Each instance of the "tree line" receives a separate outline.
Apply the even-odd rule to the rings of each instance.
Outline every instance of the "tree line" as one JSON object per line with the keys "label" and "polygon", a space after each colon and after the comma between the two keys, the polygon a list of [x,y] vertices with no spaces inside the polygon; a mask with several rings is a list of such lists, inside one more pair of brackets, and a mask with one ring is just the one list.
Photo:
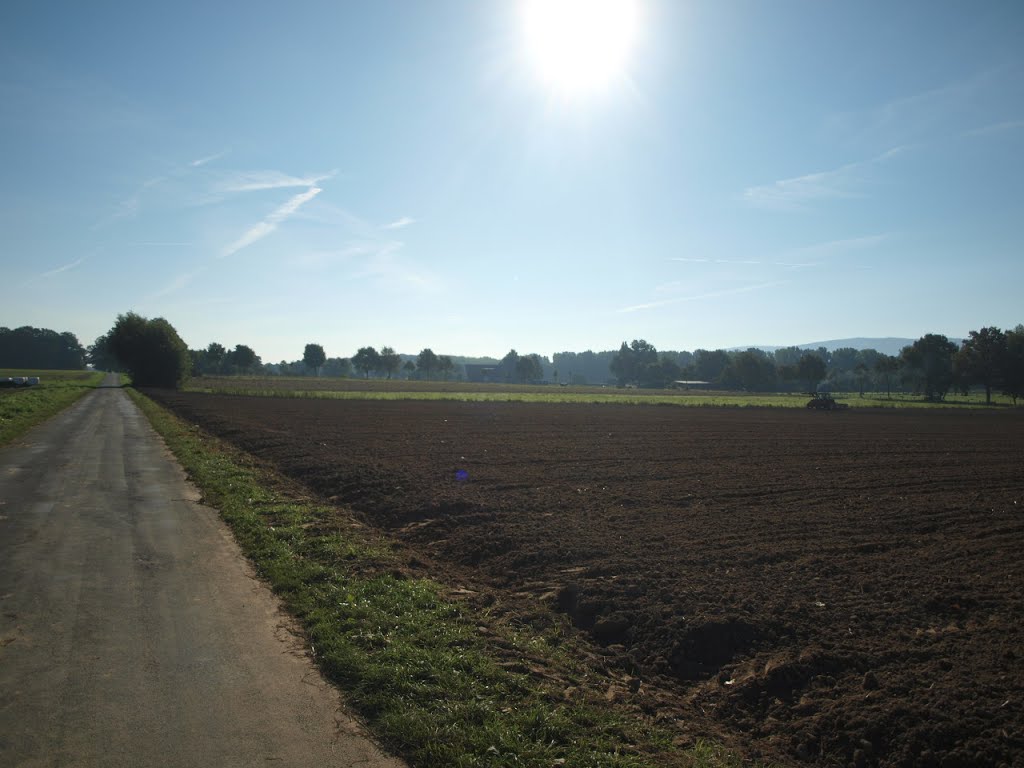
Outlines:
{"label": "tree line", "polygon": [[424,348],[417,356],[397,354],[392,347],[361,347],[351,358],[327,357],[321,344],[307,344],[300,360],[265,365],[252,348],[242,343],[229,348],[215,341],[201,350],[189,350],[169,322],[162,318],[148,319],[130,312],[119,316],[113,328],[84,350],[74,334],[34,328],[0,329],[0,368],[82,369],[86,362],[99,369],[128,371],[139,385],[176,386],[192,375],[259,374],[349,376],[441,380],[464,378],[460,361],[474,360],[491,366],[492,380],[520,383],[613,384],[621,386],[664,387],[680,381],[704,382],[713,387],[760,392],[834,390],[838,391],[899,390],[919,393],[930,400],[943,400],[951,390],[966,393],[972,387],[984,388],[987,403],[997,390],[1016,400],[1024,395],[1024,324],[1005,331],[992,325],[972,331],[958,344],[941,334],[926,334],[892,357],[872,349],[843,348],[806,350],[794,346],[776,349],[661,351],[642,339],[622,344],[617,351],[556,352],[551,359],[535,354],[520,355],[513,348],[502,358],[455,358]]}
{"label": "tree line", "polygon": [[1024,324],[1006,332],[993,326],[972,330],[959,346],[942,334],[925,334],[893,357],[870,349],[841,348],[831,351],[823,347],[811,351],[789,346],[771,352],[754,348],[742,351],[698,350],[692,353],[660,353],[644,339],[622,344],[607,364],[616,384],[658,388],[680,381],[701,382],[723,388],[759,392],[836,390],[864,392],[870,385],[879,390],[881,383],[889,396],[894,386],[921,394],[929,400],[943,400],[952,389],[966,394],[972,386],[984,387],[987,403],[996,389],[1016,400],[1024,394]]}
{"label": "tree line", "polygon": [[72,332],[58,332],[48,329],[24,326],[14,329],[0,326],[0,367],[15,369],[58,370],[79,370],[86,368],[86,351]]}

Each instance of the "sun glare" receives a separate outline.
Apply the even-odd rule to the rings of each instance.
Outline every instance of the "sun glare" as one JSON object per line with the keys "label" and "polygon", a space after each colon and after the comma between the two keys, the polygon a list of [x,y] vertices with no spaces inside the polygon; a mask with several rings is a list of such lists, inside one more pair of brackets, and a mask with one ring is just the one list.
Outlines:
{"label": "sun glare", "polygon": [[528,56],[541,79],[551,87],[563,92],[574,93],[589,91],[604,87],[623,74],[637,34],[638,14],[637,0],[523,0],[523,18]]}

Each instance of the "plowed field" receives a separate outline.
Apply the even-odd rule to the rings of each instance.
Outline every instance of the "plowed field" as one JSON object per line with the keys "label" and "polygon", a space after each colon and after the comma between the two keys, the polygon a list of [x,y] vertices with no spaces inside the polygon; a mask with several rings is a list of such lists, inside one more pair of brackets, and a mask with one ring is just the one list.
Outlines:
{"label": "plowed field", "polygon": [[850,411],[837,413],[641,406],[303,400],[151,393],[176,411],[362,514],[369,522],[424,553],[444,581],[445,574],[568,616],[613,666],[645,682],[630,694],[651,713],[677,720],[681,729],[718,735],[753,755],[806,765],[987,766],[1024,764],[1024,417],[1011,411]]}

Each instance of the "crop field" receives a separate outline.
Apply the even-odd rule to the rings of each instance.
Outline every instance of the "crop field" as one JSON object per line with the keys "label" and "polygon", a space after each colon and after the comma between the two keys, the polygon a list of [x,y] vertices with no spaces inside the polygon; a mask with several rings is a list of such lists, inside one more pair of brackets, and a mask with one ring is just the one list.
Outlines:
{"label": "crop field", "polygon": [[691,736],[710,736],[763,759],[810,765],[1024,765],[1024,414],[1015,409],[855,409],[834,413],[762,408],[717,409],[547,403],[271,398],[153,391],[149,394],[181,416],[243,448],[360,516],[417,553],[410,564],[445,583],[468,586],[469,599],[511,606],[525,627],[569,623],[590,642],[596,663],[630,681],[608,695]]}
{"label": "crop field", "polygon": [[[612,386],[575,386],[496,384],[485,383],[365,379],[224,376],[203,376],[191,380],[185,389],[192,392],[271,397],[298,397],[320,399],[431,400],[454,400],[474,402],[597,403],[697,406],[702,407],[761,407],[804,408],[809,396],[802,393],[756,393],[710,390],[700,388],[660,389],[619,388]],[[925,402],[919,395],[872,393],[834,393],[838,401],[850,407],[891,408],[975,408],[985,406],[983,394],[973,393],[967,396],[950,394],[942,403]],[[996,406],[1012,405],[1010,398],[996,394],[992,399]]]}

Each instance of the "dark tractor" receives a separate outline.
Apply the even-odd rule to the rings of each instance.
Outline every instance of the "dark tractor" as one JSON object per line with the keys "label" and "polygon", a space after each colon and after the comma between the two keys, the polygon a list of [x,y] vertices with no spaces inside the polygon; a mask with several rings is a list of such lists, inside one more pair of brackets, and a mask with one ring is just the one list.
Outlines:
{"label": "dark tractor", "polygon": [[807,403],[806,408],[814,410],[840,410],[847,409],[849,406],[843,403],[839,403],[827,393],[821,392],[811,393],[812,399]]}

